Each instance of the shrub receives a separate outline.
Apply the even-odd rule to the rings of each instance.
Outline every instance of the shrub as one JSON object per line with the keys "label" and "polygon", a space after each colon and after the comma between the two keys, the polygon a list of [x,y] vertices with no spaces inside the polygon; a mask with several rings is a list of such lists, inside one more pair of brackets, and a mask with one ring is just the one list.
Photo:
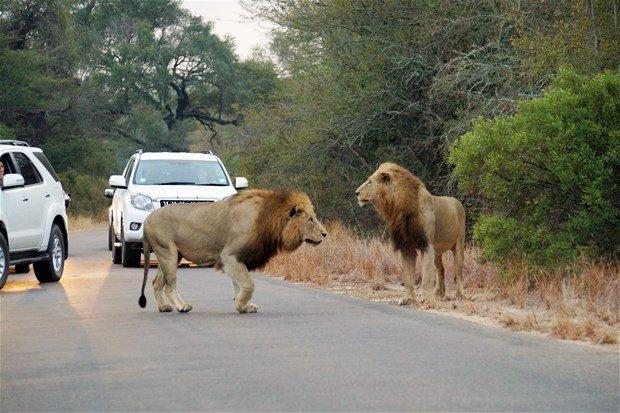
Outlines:
{"label": "shrub", "polygon": [[59,177],[66,192],[71,195],[72,201],[70,206],[66,212],[73,215],[102,216],[109,205],[109,200],[103,196],[104,189],[108,187],[106,179],[72,171],[59,173]]}
{"label": "shrub", "polygon": [[618,206],[620,195],[618,189],[620,138],[620,74],[608,72],[589,77],[582,76],[570,69],[564,69],[557,76],[553,85],[542,97],[521,102],[514,115],[476,121],[471,131],[462,136],[452,148],[449,156],[462,187],[482,197],[485,203],[486,212],[475,225],[474,236],[484,247],[486,258],[500,262],[517,258],[537,266],[555,267],[573,260],[585,251],[601,255],[618,253],[620,216]]}

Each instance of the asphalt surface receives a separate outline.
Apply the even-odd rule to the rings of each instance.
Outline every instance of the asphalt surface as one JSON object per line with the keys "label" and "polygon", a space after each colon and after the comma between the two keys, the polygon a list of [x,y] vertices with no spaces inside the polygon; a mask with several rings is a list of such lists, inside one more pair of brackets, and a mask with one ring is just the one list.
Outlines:
{"label": "asphalt surface", "polygon": [[237,314],[233,305],[230,279],[208,268],[180,268],[179,293],[195,307],[190,314],[157,313],[150,282],[147,291],[147,309],[137,307],[143,270],[112,265],[106,242],[106,231],[77,232],[70,235],[71,253],[61,284],[39,285],[33,275],[11,275],[0,297],[1,342],[0,357],[0,411],[7,411],[317,411],[465,411],[619,411],[619,355],[587,347],[488,327],[436,314],[349,298],[257,275],[253,302],[261,306],[257,314]]}

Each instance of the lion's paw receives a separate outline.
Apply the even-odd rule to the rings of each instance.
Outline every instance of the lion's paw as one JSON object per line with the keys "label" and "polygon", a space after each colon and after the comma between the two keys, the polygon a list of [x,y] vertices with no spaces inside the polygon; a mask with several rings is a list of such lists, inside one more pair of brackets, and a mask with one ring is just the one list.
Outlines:
{"label": "lion's paw", "polygon": [[411,297],[404,297],[399,300],[399,305],[402,306],[407,306],[416,304],[416,300]]}
{"label": "lion's paw", "polygon": [[256,313],[258,310],[258,306],[252,303],[247,303],[244,309],[239,310],[238,309],[239,313]]}
{"label": "lion's paw", "polygon": [[432,293],[428,293],[430,294],[423,294],[423,299],[422,297],[421,302],[426,309],[432,309],[436,307],[438,302],[436,296]]}
{"label": "lion's paw", "polygon": [[159,312],[170,312],[174,309],[173,308],[171,305],[165,304],[158,307]]}
{"label": "lion's paw", "polygon": [[178,311],[182,313],[187,313],[191,311],[193,307],[192,306],[192,305],[186,303],[179,307]]}

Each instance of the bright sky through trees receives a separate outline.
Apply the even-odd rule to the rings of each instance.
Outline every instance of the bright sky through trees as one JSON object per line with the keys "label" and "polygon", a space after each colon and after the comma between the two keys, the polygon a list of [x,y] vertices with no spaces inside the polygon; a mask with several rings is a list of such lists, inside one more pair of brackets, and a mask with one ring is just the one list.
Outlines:
{"label": "bright sky through trees", "polygon": [[269,40],[268,33],[269,23],[253,19],[250,12],[246,11],[242,6],[240,0],[183,0],[183,7],[187,9],[193,14],[214,22],[214,32],[219,35],[232,37],[235,42],[237,54],[242,58],[250,57],[254,48],[258,46],[262,47],[266,47]]}

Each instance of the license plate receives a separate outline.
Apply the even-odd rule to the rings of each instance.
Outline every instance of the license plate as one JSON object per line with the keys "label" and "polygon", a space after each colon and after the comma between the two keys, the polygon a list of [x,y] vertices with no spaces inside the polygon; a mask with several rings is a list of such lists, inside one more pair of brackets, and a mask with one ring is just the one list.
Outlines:
{"label": "license plate", "polygon": [[214,201],[202,200],[162,200],[161,199],[160,204],[162,207],[167,205],[174,204],[178,204],[197,203],[212,202]]}

